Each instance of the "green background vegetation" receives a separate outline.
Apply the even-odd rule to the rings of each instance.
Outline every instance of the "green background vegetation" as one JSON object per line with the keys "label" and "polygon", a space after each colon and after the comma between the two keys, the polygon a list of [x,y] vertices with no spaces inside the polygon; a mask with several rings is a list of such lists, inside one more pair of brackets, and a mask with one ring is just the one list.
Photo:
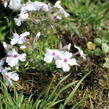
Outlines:
{"label": "green background vegetation", "polygon": [[[13,12],[12,10],[1,8],[0,11],[1,14],[0,19],[0,38],[1,42],[5,40],[8,44],[12,36],[13,32],[23,33],[24,31],[28,31],[32,34],[28,37],[30,41],[28,43],[27,41],[28,49],[24,50],[28,55],[26,64],[22,63],[20,68],[18,69],[21,79],[17,86],[13,96],[9,94],[7,89],[5,85],[1,82],[1,89],[3,93],[0,96],[1,103],[0,104],[0,109],[60,109],[76,109],[101,109],[108,108],[109,100],[108,94],[109,92],[109,70],[108,72],[109,66],[109,1],[103,0],[61,0],[62,5],[65,9],[71,16],[67,18],[64,18],[60,21],[56,21],[54,22],[46,16],[46,14],[42,12],[36,12],[30,13],[30,19],[26,22],[24,22],[20,28],[15,25],[13,18],[17,16],[18,12]],[[87,60],[83,60],[78,58],[80,66],[76,67],[73,67],[69,73],[64,73],[60,70],[57,70],[53,64],[49,64],[44,63],[43,59],[45,51],[45,48],[59,48],[60,40],[64,46],[69,43],[72,44],[71,48],[71,52],[75,51],[73,45],[75,44],[81,47],[87,55]],[[31,96],[29,97],[24,97],[23,93],[19,94],[16,93],[16,90],[20,90],[19,89],[27,92],[35,94],[40,95],[34,102]],[[39,40],[34,40],[35,35],[39,32],[41,32],[41,36]],[[55,0],[38,0],[53,4],[57,1]],[[22,2],[27,2],[26,0]],[[67,77],[68,74],[71,74]],[[76,94],[76,96],[73,95]]]}

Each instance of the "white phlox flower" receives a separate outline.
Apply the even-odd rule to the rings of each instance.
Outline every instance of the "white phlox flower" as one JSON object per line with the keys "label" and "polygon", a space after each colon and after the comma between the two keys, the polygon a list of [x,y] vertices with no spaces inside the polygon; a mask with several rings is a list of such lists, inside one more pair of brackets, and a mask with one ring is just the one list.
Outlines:
{"label": "white phlox flower", "polygon": [[[40,11],[41,10],[46,12],[50,12],[50,9],[52,9],[50,6],[45,3],[37,1],[35,2],[29,2],[31,1],[28,2],[24,4],[22,4],[22,6],[20,8],[20,12],[19,17],[15,19],[15,22],[17,26],[20,26],[22,21],[26,21],[27,20],[29,15],[28,16],[28,12],[35,11]],[[65,17],[68,17],[69,15],[60,4],[60,1],[57,1],[54,6],[54,8],[58,8],[60,10],[53,15],[54,17],[53,18],[59,19],[63,19],[58,15],[63,14],[64,14]],[[18,0],[17,0],[15,1],[20,1]]]}
{"label": "white phlox flower", "polygon": [[24,12],[36,11],[42,10],[46,12],[50,10],[49,9],[48,5],[42,2],[37,1],[35,2],[27,2],[27,3],[22,5],[21,12],[23,12],[26,13]]}
{"label": "white phlox flower", "polygon": [[19,61],[25,61],[26,59],[26,54],[25,53],[21,54],[20,54],[13,48],[12,50],[8,52],[8,56],[6,57],[6,61],[8,64],[9,65],[12,67],[18,65]]}
{"label": "white phlox flower", "polygon": [[20,9],[22,5],[21,4],[21,0],[9,0],[9,4],[8,7],[13,10],[20,10]]}
{"label": "white phlox flower", "polygon": [[72,53],[66,52],[62,52],[59,56],[60,59],[57,59],[55,63],[57,68],[62,68],[64,72],[68,72],[70,70],[70,66],[77,65],[78,65],[75,58],[72,58]]}
{"label": "white phlox flower", "polygon": [[77,49],[78,49],[79,52],[81,57],[85,60],[86,58],[86,53],[85,55],[82,49],[81,51],[81,48],[75,45],[73,46]]}
{"label": "white phlox flower", "polygon": [[16,33],[13,34],[13,37],[10,43],[11,45],[20,44],[24,44],[22,43],[26,42],[26,36],[30,35],[30,33],[29,32],[25,32],[19,35]]}
{"label": "white phlox flower", "polygon": [[1,73],[6,81],[6,85],[8,86],[12,86],[12,80],[17,81],[19,80],[19,76],[18,75],[16,72],[11,72],[7,70],[9,69],[5,68],[4,68]]}
{"label": "white phlox flower", "polygon": [[51,63],[53,59],[57,59],[60,52],[60,51],[52,49],[46,49],[46,53],[44,59],[45,62],[50,63]]}
{"label": "white phlox flower", "polygon": [[28,13],[20,13],[18,18],[16,18],[14,19],[17,26],[21,26],[21,22],[24,21],[26,21],[27,20],[29,16]]}
{"label": "white phlox flower", "polygon": [[28,12],[35,11],[37,11],[42,10],[46,12],[50,10],[49,9],[48,5],[42,2],[37,1],[35,2],[28,2],[22,5],[20,9],[20,13],[18,18],[15,19],[15,22],[17,26],[21,26],[21,22],[24,21],[26,21],[27,20],[29,15],[28,16]]}
{"label": "white phlox flower", "polygon": [[1,72],[3,68],[4,60],[0,60],[0,72]]}
{"label": "white phlox flower", "polygon": [[58,15],[60,12],[60,14],[64,14],[65,17],[68,17],[69,15],[60,4],[61,2],[62,1],[57,1],[54,6],[54,7],[59,9]]}

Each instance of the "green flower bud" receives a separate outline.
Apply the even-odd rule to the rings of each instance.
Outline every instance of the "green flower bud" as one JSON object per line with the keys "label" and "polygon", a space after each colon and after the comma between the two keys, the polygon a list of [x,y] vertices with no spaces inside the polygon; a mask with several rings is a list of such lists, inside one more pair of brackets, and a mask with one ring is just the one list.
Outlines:
{"label": "green flower bud", "polygon": [[109,45],[108,47],[107,43],[102,43],[102,49],[103,53],[109,53]]}

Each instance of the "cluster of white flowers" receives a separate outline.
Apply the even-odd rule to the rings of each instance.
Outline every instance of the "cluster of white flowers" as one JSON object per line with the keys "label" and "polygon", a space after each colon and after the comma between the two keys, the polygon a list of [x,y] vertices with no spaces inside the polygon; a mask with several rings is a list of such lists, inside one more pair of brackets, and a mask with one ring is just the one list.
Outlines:
{"label": "cluster of white flowers", "polygon": [[[12,85],[12,80],[17,81],[19,80],[19,78],[18,74],[14,71],[10,71],[11,69],[11,68],[20,66],[19,65],[19,61],[20,61],[24,62],[26,59],[26,55],[25,53],[19,54],[15,48],[14,49],[14,45],[18,44],[21,46],[19,47],[26,46],[22,44],[24,44],[26,40],[26,36],[30,35],[30,34],[29,32],[25,32],[20,35],[16,34],[18,33],[13,33],[13,37],[10,42],[10,46],[9,43],[7,46],[6,42],[3,42],[3,45],[6,50],[7,54],[6,57],[3,58],[0,62],[0,71],[3,76],[6,80],[6,84],[7,86]],[[4,63],[7,63],[9,67],[7,68],[6,66],[4,69],[3,65],[4,67]]]}
{"label": "cluster of white flowers", "polygon": [[[26,54],[24,53],[17,53],[19,52],[15,49],[18,47],[21,49],[21,50],[26,48],[25,43],[27,40],[27,36],[31,34],[29,32],[25,32],[21,34],[14,33],[12,39],[11,38],[10,44],[6,44],[6,42],[3,42],[3,45],[6,50],[6,54],[7,53],[6,57],[0,60],[0,71],[4,78],[5,78],[7,86],[12,85],[12,80],[17,81],[19,80],[19,77],[16,71],[11,71],[13,67],[18,68],[19,64],[19,60],[20,61],[24,62],[26,59]],[[47,12],[53,12],[54,8],[57,8],[58,10],[59,11],[53,14],[53,19],[62,19],[60,15],[61,14],[62,14],[66,17],[70,16],[69,15],[60,4],[60,1],[57,1],[53,7],[52,7],[45,3],[37,1],[35,2],[30,2],[30,1],[24,4],[21,4],[20,0],[4,0],[4,6],[7,7],[8,7],[16,11],[16,10],[20,11],[20,14],[18,16],[15,20],[16,25],[19,26],[21,25],[22,21],[26,21],[28,19],[29,15],[28,13],[32,11],[37,11],[41,10]],[[70,52],[62,50],[48,49],[46,49],[46,53],[44,59],[47,63],[51,63],[54,59],[57,68],[62,68],[64,72],[68,72],[70,70],[70,66],[78,65],[77,62],[78,61],[74,58],[74,54],[73,54]],[[78,51],[81,57],[83,57],[83,59],[86,59],[85,54],[83,52],[78,46],[74,45],[75,48],[79,50]],[[35,38],[36,40],[40,37],[41,33],[39,32],[36,36]],[[67,47],[68,50],[70,50],[71,44],[68,45],[63,48],[65,49]],[[4,67],[4,63],[7,63],[9,67]],[[15,47],[18,43],[19,45],[20,46]]]}
{"label": "cluster of white flowers", "polygon": [[[17,26],[21,26],[21,22],[25,21],[29,18],[29,14],[27,13],[34,11],[38,11],[42,10],[42,11],[50,13],[51,12],[55,9],[53,8],[58,8],[59,10],[55,13],[53,15],[53,20],[54,18],[57,19],[62,19],[60,16],[60,14],[62,14],[66,17],[70,16],[69,15],[60,4],[60,1],[57,1],[53,7],[52,7],[49,5],[45,3],[37,1],[33,2],[30,1],[24,4],[21,4],[20,0],[10,0],[9,5],[8,7],[14,10],[19,10],[20,11],[20,15],[19,13],[18,18],[15,18],[15,22]],[[15,4],[17,5],[12,5]]]}
{"label": "cluster of white flowers", "polygon": [[[67,51],[63,51],[51,49],[46,49],[46,53],[44,59],[45,62],[50,63],[54,60],[55,60],[56,67],[58,68],[62,68],[64,72],[68,72],[70,70],[70,66],[77,65],[78,65],[76,60],[73,56],[73,54]],[[83,56],[83,59],[86,59],[85,54],[83,52],[78,46],[74,45],[75,48],[77,48],[79,53],[82,58]]]}

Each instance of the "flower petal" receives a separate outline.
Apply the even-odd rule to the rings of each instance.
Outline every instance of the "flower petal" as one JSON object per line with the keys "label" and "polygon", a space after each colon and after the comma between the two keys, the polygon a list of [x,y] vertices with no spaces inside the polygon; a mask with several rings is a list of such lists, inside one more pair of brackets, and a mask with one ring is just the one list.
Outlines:
{"label": "flower petal", "polygon": [[78,65],[76,61],[77,60],[73,58],[69,60],[68,63],[70,65]]}
{"label": "flower petal", "polygon": [[68,72],[70,69],[69,65],[68,64],[64,64],[62,67],[62,68],[64,72]]}
{"label": "flower petal", "polygon": [[10,73],[10,78],[15,81],[18,81],[19,79],[19,77],[17,73],[13,72],[7,72]]}
{"label": "flower petal", "polygon": [[56,60],[56,62],[55,63],[57,68],[61,68],[63,65],[63,64],[62,60]]}
{"label": "flower petal", "polygon": [[31,34],[29,32],[25,32],[23,33],[19,36],[24,37],[25,37]]}
{"label": "flower petal", "polygon": [[8,57],[7,56],[6,61],[8,64],[9,65],[12,67],[18,65],[18,59],[15,58],[14,60],[12,57]]}
{"label": "flower petal", "polygon": [[24,52],[22,55],[21,53],[18,57],[19,60],[21,61],[25,61],[26,59],[26,54]]}
{"label": "flower petal", "polygon": [[14,33],[13,36],[13,38],[10,43],[11,45],[15,45],[18,41],[19,39],[19,35],[16,33]]}
{"label": "flower petal", "polygon": [[6,86],[12,86],[12,80],[8,78],[6,78]]}
{"label": "flower petal", "polygon": [[25,37],[21,37],[18,42],[18,44],[24,44],[22,43],[26,42],[26,38]]}
{"label": "flower petal", "polygon": [[46,56],[44,59],[45,62],[50,63],[52,62],[53,58],[52,56]]}
{"label": "flower petal", "polygon": [[70,59],[72,57],[72,53],[66,52],[65,51],[64,56],[65,58]]}

